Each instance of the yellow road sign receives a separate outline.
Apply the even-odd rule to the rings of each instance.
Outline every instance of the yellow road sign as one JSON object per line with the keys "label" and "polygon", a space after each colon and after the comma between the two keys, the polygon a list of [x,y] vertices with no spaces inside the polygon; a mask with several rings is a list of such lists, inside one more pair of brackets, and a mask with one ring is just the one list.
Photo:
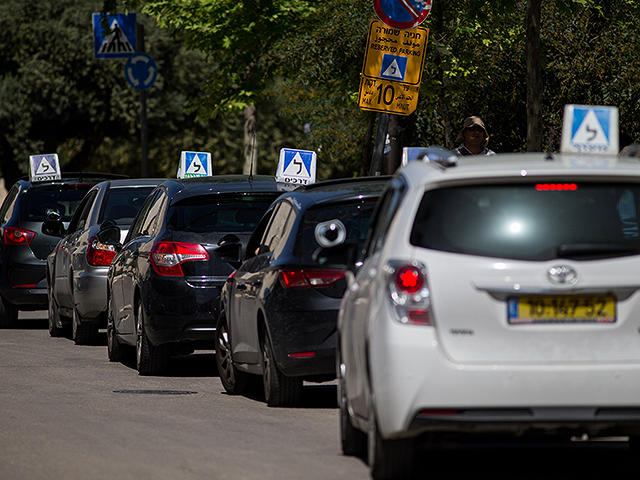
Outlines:
{"label": "yellow road sign", "polygon": [[370,25],[366,52],[363,67],[363,75],[368,78],[388,80],[416,85],[420,83],[424,65],[429,29],[418,27],[408,30],[398,30],[387,26],[380,21],[375,19],[370,21]]}
{"label": "yellow road sign", "polygon": [[379,79],[371,79],[364,77],[361,77],[358,101],[359,107],[366,110],[403,115],[410,115],[417,108],[419,88],[419,85],[411,85]]}

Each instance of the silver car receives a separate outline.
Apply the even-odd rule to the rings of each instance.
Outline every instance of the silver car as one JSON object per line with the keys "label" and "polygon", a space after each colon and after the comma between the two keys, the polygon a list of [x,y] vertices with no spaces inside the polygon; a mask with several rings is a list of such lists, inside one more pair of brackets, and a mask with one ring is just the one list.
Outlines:
{"label": "silver car", "polygon": [[337,366],[343,452],[347,454],[367,454],[373,478],[404,478],[412,471],[415,447],[420,443],[437,444],[442,440],[466,441],[492,434],[537,440],[627,436],[631,448],[636,448],[640,434],[640,230],[640,163],[635,159],[555,154],[517,154],[459,159],[457,163],[413,161],[398,173],[378,204],[362,263],[344,296],[339,314]]}
{"label": "silver car", "polygon": [[119,226],[123,239],[139,209],[150,192],[164,180],[136,179],[128,180],[105,181],[96,185],[86,194],[66,230],[57,219],[56,212],[49,211],[43,228],[62,237],[52,253],[48,256],[46,273],[49,310],[49,331],[52,336],[61,336],[71,326],[71,335],[76,344],[90,344],[96,341],[99,328],[106,325],[107,291],[107,275],[110,263],[116,253],[114,246],[102,244],[96,237],[101,225],[106,221],[113,221]]}

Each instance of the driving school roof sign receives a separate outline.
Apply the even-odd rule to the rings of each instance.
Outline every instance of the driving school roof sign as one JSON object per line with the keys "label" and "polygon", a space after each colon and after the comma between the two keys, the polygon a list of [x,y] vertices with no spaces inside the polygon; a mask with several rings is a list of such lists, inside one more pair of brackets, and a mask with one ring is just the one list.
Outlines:
{"label": "driving school roof sign", "polygon": [[427,17],[431,10],[432,0],[374,0],[374,9],[379,19],[385,24],[393,28],[404,30],[405,29],[411,29],[421,24]]}
{"label": "driving school roof sign", "polygon": [[316,152],[303,150],[283,148],[280,152],[279,161],[276,174],[276,181],[291,184],[298,184],[303,185],[315,183],[316,179],[316,167],[317,161]]}
{"label": "driving school roof sign", "polygon": [[618,155],[618,107],[573,105],[566,105],[564,112],[561,151],[565,153],[592,153]]}
{"label": "driving school roof sign", "polygon": [[32,155],[29,157],[30,163],[30,180],[33,182],[56,180],[61,178],[61,171],[58,156],[57,154],[46,154],[44,155]]}
{"label": "driving school roof sign", "polygon": [[[127,58],[135,52],[136,36],[135,37],[136,23],[136,14],[105,14],[95,13],[93,17],[94,55],[96,59],[110,59]],[[103,28],[102,20],[105,16],[109,30],[105,32]]]}
{"label": "driving school roof sign", "polygon": [[200,152],[182,151],[180,165],[178,171],[177,178],[184,178],[205,177],[213,175],[212,170],[211,153],[207,152]]}

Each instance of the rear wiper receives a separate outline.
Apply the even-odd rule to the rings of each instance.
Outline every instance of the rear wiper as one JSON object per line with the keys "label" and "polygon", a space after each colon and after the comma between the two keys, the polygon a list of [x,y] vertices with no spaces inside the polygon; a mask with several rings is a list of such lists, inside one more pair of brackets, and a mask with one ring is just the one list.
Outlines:
{"label": "rear wiper", "polygon": [[594,255],[622,255],[640,252],[640,248],[636,245],[605,243],[575,243],[571,244],[563,244],[557,247],[557,253],[559,257],[585,256]]}

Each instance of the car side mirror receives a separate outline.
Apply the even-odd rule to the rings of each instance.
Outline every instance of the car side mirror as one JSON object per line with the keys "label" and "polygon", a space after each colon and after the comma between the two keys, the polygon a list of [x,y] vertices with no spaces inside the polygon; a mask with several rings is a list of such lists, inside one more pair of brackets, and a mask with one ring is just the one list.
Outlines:
{"label": "car side mirror", "polygon": [[241,265],[242,257],[242,244],[240,240],[236,235],[229,234],[224,236],[219,240],[217,249],[215,251],[216,255],[224,262],[228,263],[236,269]]}
{"label": "car side mirror", "polygon": [[120,241],[121,231],[114,220],[110,219],[102,223],[98,232],[97,237],[100,242],[107,245],[118,246],[120,245]]}
{"label": "car side mirror", "polygon": [[45,220],[42,225],[41,230],[43,234],[52,236],[61,237],[65,234],[65,229],[62,220],[61,214],[59,210],[50,208],[46,210],[45,215]]}

